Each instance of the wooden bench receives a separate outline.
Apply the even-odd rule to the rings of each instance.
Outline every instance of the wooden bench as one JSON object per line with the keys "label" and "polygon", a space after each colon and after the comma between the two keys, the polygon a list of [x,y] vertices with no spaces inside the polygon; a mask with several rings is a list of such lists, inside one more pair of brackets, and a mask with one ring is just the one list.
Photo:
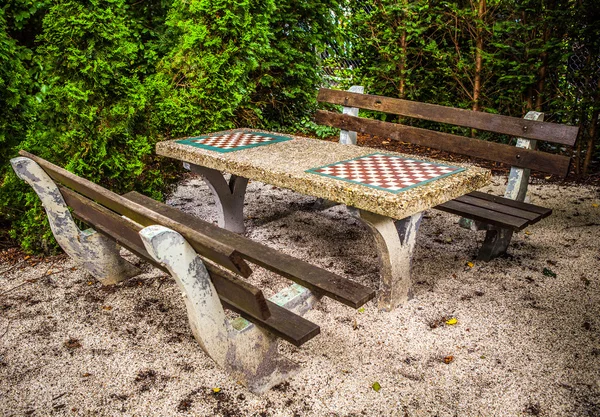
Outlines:
{"label": "wooden bench", "polygon": [[[297,365],[277,353],[277,337],[299,346],[319,334],[319,326],[301,317],[323,295],[355,308],[359,307],[374,297],[374,290],[216,226],[134,192],[120,196],[98,185],[77,176],[37,156],[21,151],[19,157],[11,160],[13,168],[19,177],[29,183],[39,196],[46,211],[55,238],[64,251],[104,284],[110,285],[141,273],[136,267],[120,256],[119,245],[174,277],[182,293],[187,309],[190,326],[202,349],[219,365],[254,392],[260,393],[279,383],[296,370]],[[249,261],[296,282],[267,301],[261,290],[241,279],[252,274]],[[226,319],[223,307],[239,313],[241,317],[231,322]],[[71,213],[94,229],[81,231],[74,222]]]}
{"label": "wooden bench", "polygon": [[[461,226],[477,230],[487,230],[486,236],[477,258],[486,261],[505,253],[510,243],[513,233],[537,222],[551,214],[551,209],[525,202],[530,173],[531,169],[562,177],[569,173],[570,160],[568,156],[553,154],[536,150],[536,141],[545,141],[564,146],[574,146],[578,132],[578,127],[545,122],[543,113],[530,111],[523,119],[380,96],[363,94],[363,86],[354,86],[348,91],[321,88],[318,95],[318,102],[344,106],[342,114],[318,109],[315,119],[317,123],[342,129],[340,143],[356,145],[356,132],[409,143],[490,161],[499,162],[512,166],[504,196],[497,196],[475,191],[438,205],[434,208],[462,216]],[[407,118],[447,124],[491,132],[518,138],[515,146],[406,125],[358,117],[358,109],[371,110]]]}

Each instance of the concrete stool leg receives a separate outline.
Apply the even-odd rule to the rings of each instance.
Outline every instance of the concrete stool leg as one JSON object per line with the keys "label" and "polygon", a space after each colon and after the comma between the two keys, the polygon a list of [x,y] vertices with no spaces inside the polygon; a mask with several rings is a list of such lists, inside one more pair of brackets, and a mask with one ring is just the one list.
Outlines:
{"label": "concrete stool leg", "polygon": [[401,220],[395,221],[391,218],[370,212],[359,210],[359,218],[370,228],[373,233],[378,251],[381,268],[381,282],[378,297],[378,306],[380,310],[390,311],[412,299],[411,267],[413,251],[415,246],[417,233],[422,217],[422,212]]}
{"label": "concrete stool leg", "polygon": [[116,242],[98,233],[92,229],[82,231],[77,227],[57,186],[41,167],[31,159],[23,157],[18,157],[10,160],[16,175],[29,184],[37,194],[45,209],[52,232],[57,242],[68,255],[80,264],[104,285],[114,284],[125,279],[140,274],[140,270],[120,256]]}
{"label": "concrete stool leg", "polygon": [[218,226],[233,232],[243,234],[245,231],[243,220],[243,212],[244,200],[248,179],[232,175],[228,183],[219,171],[201,166],[190,164],[190,168],[191,172],[202,176],[212,192],[218,211]]}
{"label": "concrete stool leg", "polygon": [[195,337],[201,347],[217,364],[223,368],[234,378],[248,387],[252,392],[261,393],[281,382],[298,369],[298,365],[277,353],[278,343],[276,337],[265,330],[253,325],[234,326],[227,320],[220,300],[202,260],[180,234],[162,226],[149,226],[140,231],[140,235],[149,254],[167,267],[182,292],[186,305],[190,326]]}
{"label": "concrete stool leg", "polygon": [[504,228],[491,228],[486,231],[485,240],[480,248],[477,256],[477,260],[485,261],[489,261],[505,253],[511,241],[514,232],[512,230]]}

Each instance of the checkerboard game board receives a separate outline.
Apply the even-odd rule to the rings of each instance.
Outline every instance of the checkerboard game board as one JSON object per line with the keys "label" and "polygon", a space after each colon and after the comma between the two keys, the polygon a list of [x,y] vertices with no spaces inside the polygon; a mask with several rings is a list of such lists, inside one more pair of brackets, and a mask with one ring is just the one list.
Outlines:
{"label": "checkerboard game board", "polygon": [[234,132],[210,136],[204,136],[187,138],[175,142],[211,150],[223,153],[267,145],[289,140],[292,138],[257,132]]}
{"label": "checkerboard game board", "polygon": [[396,193],[415,187],[464,170],[463,168],[432,163],[418,160],[408,159],[393,155],[377,153],[308,170],[306,172],[313,173],[386,191]]}

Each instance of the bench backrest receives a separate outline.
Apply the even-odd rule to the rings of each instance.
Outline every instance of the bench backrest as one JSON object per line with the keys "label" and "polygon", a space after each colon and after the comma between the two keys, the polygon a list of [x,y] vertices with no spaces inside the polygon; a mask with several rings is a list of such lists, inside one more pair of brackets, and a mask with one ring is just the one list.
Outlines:
{"label": "bench backrest", "polygon": [[[318,95],[319,102],[382,112],[401,116],[481,130],[533,140],[538,140],[571,146],[576,142],[578,127],[524,119],[448,107],[380,96],[321,88]],[[318,110],[315,119],[318,123],[351,131],[369,134],[469,156],[563,176],[568,174],[570,160],[568,156],[554,154],[492,142],[485,141],[474,138],[393,123],[363,118],[350,115]]]}

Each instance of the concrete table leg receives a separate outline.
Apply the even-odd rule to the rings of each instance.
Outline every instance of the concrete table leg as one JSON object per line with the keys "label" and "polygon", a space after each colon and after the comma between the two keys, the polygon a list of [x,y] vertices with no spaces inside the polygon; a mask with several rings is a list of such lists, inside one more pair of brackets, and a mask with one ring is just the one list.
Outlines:
{"label": "concrete table leg", "polygon": [[298,365],[278,353],[278,343],[277,338],[264,329],[250,324],[234,325],[227,320],[220,300],[202,260],[180,234],[162,226],[149,226],[140,231],[140,235],[149,254],[168,268],[182,293],[187,309],[189,322],[194,336],[202,348],[217,364],[223,368],[236,380],[247,386],[251,392],[261,393],[278,384],[297,371]]}
{"label": "concrete table leg", "polygon": [[417,233],[422,217],[422,212],[401,220],[395,221],[391,218],[370,212],[359,210],[358,216],[370,229],[373,233],[378,251],[381,268],[381,282],[378,297],[378,306],[380,310],[390,311],[412,299],[411,266]]}
{"label": "concrete table leg", "polygon": [[213,194],[218,212],[218,226],[233,232],[243,234],[245,231],[243,220],[243,212],[244,200],[248,179],[232,175],[228,183],[220,172],[213,169],[191,164],[190,167],[191,172],[202,176]]}
{"label": "concrete table leg", "polygon": [[140,270],[120,256],[118,247],[115,241],[104,236],[91,229],[82,231],[77,227],[57,186],[43,169],[31,159],[23,157],[18,157],[11,160],[11,164],[17,176],[29,184],[38,195],[46,212],[51,229],[57,242],[68,255],[81,265],[104,285],[110,285],[139,274]]}

